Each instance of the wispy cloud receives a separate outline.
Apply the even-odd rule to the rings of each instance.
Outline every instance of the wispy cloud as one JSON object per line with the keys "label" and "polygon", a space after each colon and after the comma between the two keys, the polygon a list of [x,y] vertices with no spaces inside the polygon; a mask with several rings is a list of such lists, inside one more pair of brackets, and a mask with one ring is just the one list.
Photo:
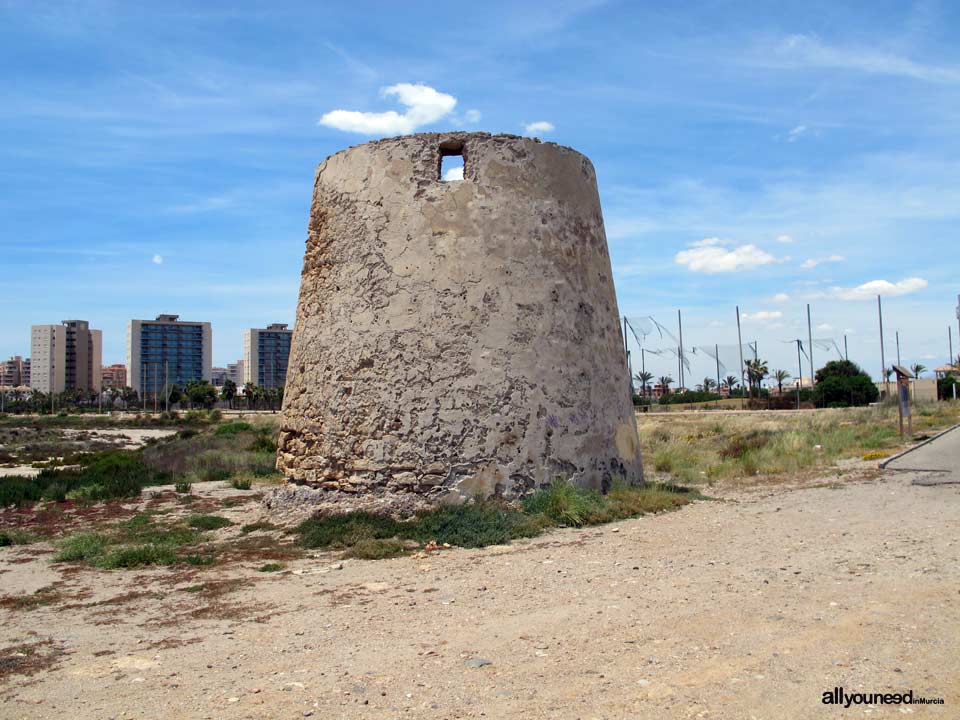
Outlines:
{"label": "wispy cloud", "polygon": [[960,66],[923,63],[903,56],[878,50],[872,47],[835,45],[826,44],[814,35],[794,34],[786,37],[763,59],[759,59],[758,63],[784,67],[816,67],[828,69],[843,69],[871,74],[904,77],[933,83],[948,84],[960,84]]}
{"label": "wispy cloud", "polygon": [[776,239],[778,243],[788,244],[793,243],[793,238],[788,234],[779,234]]}
{"label": "wispy cloud", "polygon": [[164,258],[159,254],[155,254],[152,258],[152,263],[156,265],[160,265],[163,264]]}
{"label": "wispy cloud", "polygon": [[418,84],[401,83],[381,89],[381,95],[386,98],[395,97],[400,104],[406,108],[405,112],[388,111],[379,113],[354,111],[338,109],[324,114],[319,121],[320,124],[339,130],[373,136],[378,135],[408,134],[420,127],[436,122],[452,112],[458,101],[451,95],[440,92],[429,86]]}
{"label": "wispy cloud", "polygon": [[719,238],[708,238],[691,244],[692,249],[679,252],[675,255],[675,263],[689,267],[690,271],[711,274],[749,270],[776,262],[775,257],[752,244],[731,247]]}
{"label": "wispy cloud", "polygon": [[781,303],[789,301],[790,297],[787,293],[778,293],[773,296],[772,300],[775,302]]}

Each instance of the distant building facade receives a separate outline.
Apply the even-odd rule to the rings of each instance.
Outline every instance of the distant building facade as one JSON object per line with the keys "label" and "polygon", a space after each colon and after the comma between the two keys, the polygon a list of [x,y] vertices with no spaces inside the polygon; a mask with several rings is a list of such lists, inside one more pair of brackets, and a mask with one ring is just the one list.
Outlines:
{"label": "distant building facade", "polygon": [[212,331],[210,322],[180,321],[178,315],[161,314],[154,320],[129,320],[127,334],[127,366],[129,373],[129,386],[137,392],[141,398],[150,397],[163,392],[166,384],[183,387],[190,381],[210,381],[212,376]]}
{"label": "distant building facade", "polygon": [[102,334],[100,330],[91,329],[87,320],[65,320],[59,325],[36,325],[31,327],[31,346],[30,387],[45,393],[76,389],[97,391],[101,390]]}
{"label": "distant building facade", "polygon": [[217,387],[222,387],[228,378],[228,372],[227,368],[219,367],[213,367],[211,374],[211,383]]}
{"label": "distant building facade", "polygon": [[30,382],[30,358],[25,359],[20,356],[11,356],[9,359],[0,363],[0,386],[7,388],[29,386]]}
{"label": "distant building facade", "polygon": [[127,367],[123,364],[114,364],[103,368],[102,373],[102,386],[106,388],[121,389],[127,386]]}
{"label": "distant building facade", "polygon": [[260,387],[271,388],[283,387],[286,382],[286,374],[290,351],[292,332],[286,324],[276,323],[262,329],[252,328],[244,331],[244,349],[243,368],[244,384],[251,383]]}
{"label": "distant building facade", "polygon": [[244,384],[244,360],[239,360],[235,363],[231,363],[227,365],[227,378],[234,382],[234,384],[241,388]]}

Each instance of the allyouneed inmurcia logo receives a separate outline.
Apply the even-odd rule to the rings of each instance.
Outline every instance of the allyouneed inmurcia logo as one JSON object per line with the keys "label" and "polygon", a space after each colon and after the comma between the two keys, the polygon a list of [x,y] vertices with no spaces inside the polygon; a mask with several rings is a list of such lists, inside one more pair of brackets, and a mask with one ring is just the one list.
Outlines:
{"label": "allyouneed inmurcia logo", "polygon": [[915,697],[913,689],[900,693],[866,693],[862,692],[852,693],[846,693],[842,687],[834,687],[833,690],[822,692],[822,703],[826,705],[842,705],[845,709],[853,705],[882,705],[886,704],[897,705],[944,705],[944,698],[929,698]]}

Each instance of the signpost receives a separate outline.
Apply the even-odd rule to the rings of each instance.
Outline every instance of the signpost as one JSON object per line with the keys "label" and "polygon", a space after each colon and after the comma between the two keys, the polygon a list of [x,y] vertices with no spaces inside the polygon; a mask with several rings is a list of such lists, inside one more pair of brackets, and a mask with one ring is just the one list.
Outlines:
{"label": "signpost", "polygon": [[900,436],[904,437],[904,420],[906,417],[908,428],[908,434],[912,437],[912,421],[910,401],[910,379],[912,376],[910,371],[900,365],[894,365],[893,368],[897,376],[897,391],[898,403],[899,425]]}

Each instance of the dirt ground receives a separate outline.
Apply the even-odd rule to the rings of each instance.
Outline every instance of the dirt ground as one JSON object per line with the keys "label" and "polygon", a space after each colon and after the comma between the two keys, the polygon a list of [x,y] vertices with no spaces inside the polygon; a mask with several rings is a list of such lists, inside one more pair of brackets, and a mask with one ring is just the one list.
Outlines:
{"label": "dirt ground", "polygon": [[[51,546],[39,544],[0,549],[0,583],[6,600],[0,610],[0,714],[5,718],[406,718],[790,718],[913,715],[955,718],[960,696],[960,564],[960,486],[911,486],[909,475],[860,472],[799,488],[780,486],[743,491],[667,513],[590,529],[565,529],[528,541],[478,550],[455,549],[383,561],[339,560],[330,552],[289,559],[281,573],[258,572],[262,557],[204,568],[104,571],[50,563]],[[836,685],[851,691],[914,691],[915,695],[946,698],[944,706],[826,708],[820,695]],[[215,482],[197,490],[208,504],[227,498],[223,516],[250,523],[263,512],[258,502],[237,503],[236,493]]]}

